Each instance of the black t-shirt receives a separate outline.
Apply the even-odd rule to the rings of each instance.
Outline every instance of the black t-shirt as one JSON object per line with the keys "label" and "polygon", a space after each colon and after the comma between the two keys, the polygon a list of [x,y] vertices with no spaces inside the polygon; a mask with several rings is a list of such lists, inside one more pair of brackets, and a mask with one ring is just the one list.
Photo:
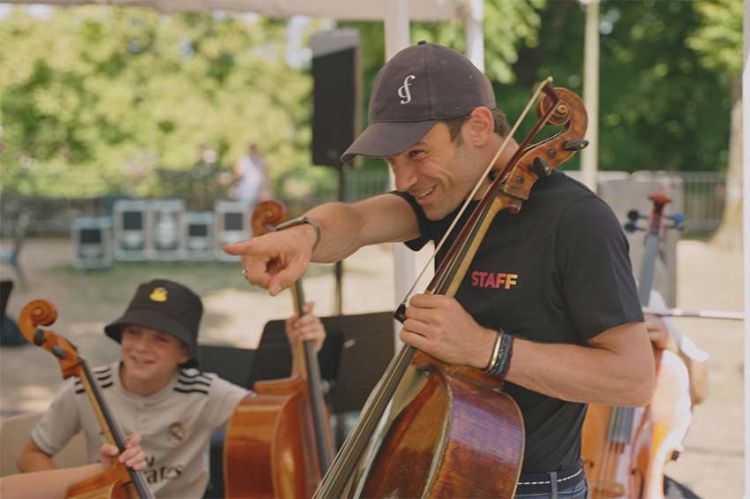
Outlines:
{"label": "black t-shirt", "polygon": [[[535,184],[530,197],[516,216],[503,211],[496,216],[467,271],[456,298],[481,326],[499,328],[537,342],[585,344],[587,340],[612,327],[643,320],[628,254],[628,243],[612,210],[583,185],[556,171]],[[540,472],[558,470],[574,466],[580,458],[580,434],[586,406],[549,397],[506,382],[505,391],[516,400],[524,416],[526,439],[523,472]],[[438,221],[430,221],[410,194],[394,192],[409,202],[417,215],[421,236],[405,244],[416,251],[430,240],[439,242],[459,210]],[[475,200],[467,209],[457,227],[436,258],[436,266],[440,263],[455,236],[476,205]]]}

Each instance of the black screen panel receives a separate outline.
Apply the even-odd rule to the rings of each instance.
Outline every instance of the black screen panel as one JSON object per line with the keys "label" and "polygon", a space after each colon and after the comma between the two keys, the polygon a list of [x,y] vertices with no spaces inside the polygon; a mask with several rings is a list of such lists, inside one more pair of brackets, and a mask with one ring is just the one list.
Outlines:
{"label": "black screen panel", "polygon": [[88,229],[81,229],[79,232],[79,242],[82,244],[100,244],[102,241],[102,230],[95,228],[90,228]]}
{"label": "black screen panel", "polygon": [[188,225],[188,235],[191,237],[207,237],[209,233],[209,229],[207,224],[196,223],[194,224],[192,223]]}
{"label": "black screen panel", "polygon": [[122,214],[123,230],[143,230],[143,212],[139,211],[124,211]]}
{"label": "black screen panel", "polygon": [[229,212],[224,214],[224,230],[233,231],[240,231],[244,230],[243,223],[243,214],[234,212],[234,213]]}

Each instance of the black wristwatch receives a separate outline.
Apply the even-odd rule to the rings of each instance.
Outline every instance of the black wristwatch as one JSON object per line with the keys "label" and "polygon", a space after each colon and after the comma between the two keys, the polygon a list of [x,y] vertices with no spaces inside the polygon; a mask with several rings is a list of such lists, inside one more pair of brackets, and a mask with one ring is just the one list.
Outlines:
{"label": "black wristwatch", "polygon": [[313,246],[313,251],[317,246],[321,237],[321,229],[319,224],[305,215],[303,215],[298,217],[288,220],[276,226],[276,230],[278,231],[305,224],[309,225],[315,230],[316,236],[315,242]]}

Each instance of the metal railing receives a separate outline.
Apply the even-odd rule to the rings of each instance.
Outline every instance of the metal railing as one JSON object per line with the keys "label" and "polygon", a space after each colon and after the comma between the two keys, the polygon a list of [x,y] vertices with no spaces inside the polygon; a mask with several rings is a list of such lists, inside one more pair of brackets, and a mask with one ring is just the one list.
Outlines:
{"label": "metal railing", "polygon": [[[13,222],[21,212],[29,213],[31,219],[29,231],[33,233],[68,235],[73,218],[84,216],[110,216],[114,201],[119,198],[109,196],[71,199],[11,196],[6,195],[0,198],[0,228],[4,237],[8,237],[12,230]],[[671,172],[668,174],[681,177],[684,189],[684,208],[688,237],[691,232],[709,232],[718,228],[721,221],[726,195],[726,177],[724,173],[714,172]],[[380,170],[351,170],[347,172],[347,199],[352,202],[388,191],[388,171],[384,168]],[[288,200],[295,212],[301,212],[319,203],[336,199],[336,193],[328,193],[304,199]],[[189,208],[192,204],[190,199],[185,199]]]}
{"label": "metal railing", "polygon": [[726,174],[717,172],[674,172],[674,175],[679,176],[683,182],[684,213],[687,232],[696,231],[704,232],[716,230],[721,222],[726,199]]}

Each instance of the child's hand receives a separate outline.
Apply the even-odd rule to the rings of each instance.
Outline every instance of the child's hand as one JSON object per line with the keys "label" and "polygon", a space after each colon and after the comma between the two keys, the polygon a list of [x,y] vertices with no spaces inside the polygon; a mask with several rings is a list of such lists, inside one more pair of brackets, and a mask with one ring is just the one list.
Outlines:
{"label": "child's hand", "polygon": [[113,445],[109,444],[103,444],[100,450],[100,459],[104,468],[109,468],[112,464],[112,460],[116,457],[122,463],[135,470],[140,470],[145,469],[147,465],[145,455],[139,445],[141,436],[137,433],[129,435],[126,444],[126,449],[118,456],[117,448]]}
{"label": "child's hand", "polygon": [[650,338],[654,346],[659,349],[668,349],[674,352],[677,352],[677,346],[670,334],[664,322],[661,318],[646,313],[645,317],[645,321]]}
{"label": "child's hand", "polygon": [[314,303],[310,302],[304,304],[302,317],[293,317],[286,320],[286,326],[285,330],[290,343],[296,341],[313,341],[315,346],[316,351],[319,351],[325,339],[326,333],[324,328],[319,318],[313,314]]}

